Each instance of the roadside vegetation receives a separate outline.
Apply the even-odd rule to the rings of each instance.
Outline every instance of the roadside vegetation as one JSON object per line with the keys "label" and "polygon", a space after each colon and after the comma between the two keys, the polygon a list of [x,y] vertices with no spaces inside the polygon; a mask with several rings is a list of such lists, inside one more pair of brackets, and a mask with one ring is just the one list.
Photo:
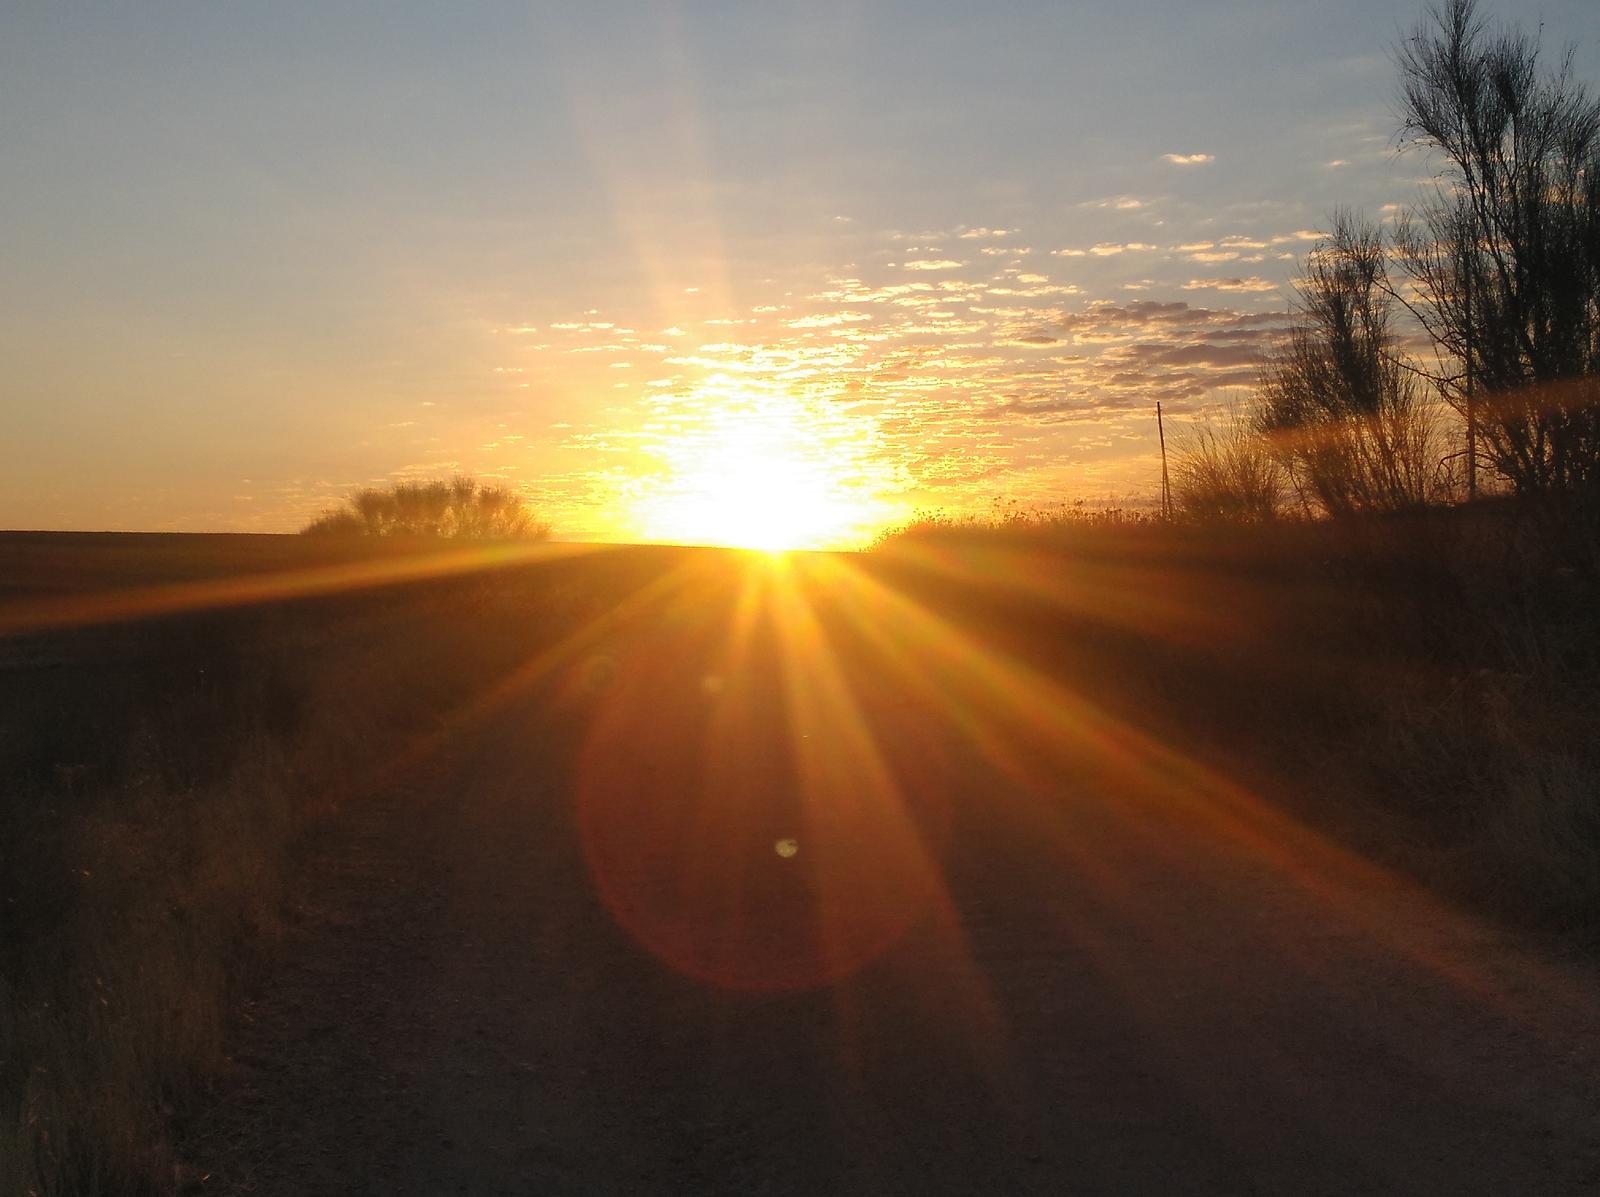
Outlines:
{"label": "roadside vegetation", "polygon": [[1447,0],[1404,41],[1398,53],[1402,147],[1424,156],[1436,172],[1434,189],[1386,230],[1357,213],[1340,209],[1303,266],[1293,329],[1264,364],[1256,393],[1225,430],[1203,426],[1177,453],[1173,494],[1179,511],[1191,517],[1259,519],[1293,515],[1334,519],[1500,496],[1511,496],[1561,534],[1591,571],[1600,534],[1600,100],[1572,76],[1570,54],[1550,67],[1538,40],[1515,29],[1491,29],[1471,0]]}
{"label": "roadside vegetation", "polygon": [[[1138,720],[1163,724],[1168,738],[1257,773],[1289,804],[1401,867],[1504,915],[1592,937],[1600,917],[1600,107],[1564,59],[1549,65],[1536,37],[1487,25],[1472,0],[1446,0],[1399,47],[1401,143],[1437,169],[1436,188],[1388,229],[1343,209],[1303,265],[1291,331],[1265,360],[1253,395],[1180,437],[1171,467],[1171,510],[1156,514],[1048,512],[967,521],[925,517],[880,542],[913,573],[935,545],[945,573],[1053,579],[1014,651],[1036,659],[1072,651],[1086,676],[1122,679],[1095,692]],[[1144,606],[1161,609],[1166,623],[1139,620]]]}
{"label": "roadside vegetation", "polygon": [[[340,807],[394,780],[397,760],[507,675],[636,585],[626,561],[564,561],[555,579],[537,562],[300,600],[0,638],[0,771],[7,786],[0,807],[0,1193],[52,1197],[182,1191],[199,1180],[182,1172],[176,1144],[211,1082],[228,1073],[227,1029],[238,999],[308,897],[285,891],[287,866],[298,845]],[[245,550],[200,536],[189,560],[163,544],[176,577],[236,576]],[[122,562],[124,546],[99,542],[75,550],[73,575]],[[27,541],[11,552],[22,565],[49,566],[60,554],[54,543]],[[279,543],[257,547],[278,570],[296,564]],[[327,548],[302,542],[306,561],[327,565]],[[565,676],[554,658],[549,684]]]}
{"label": "roadside vegetation", "polygon": [[986,645],[1062,682],[1122,721],[1254,788],[1258,794],[1357,850],[1504,919],[1593,942],[1600,921],[1600,594],[1595,576],[1574,567],[1567,537],[1518,499],[1508,498],[1340,519],[1165,519],[1146,511],[1044,511],[997,521],[928,518],[885,538],[871,555],[890,583]]}

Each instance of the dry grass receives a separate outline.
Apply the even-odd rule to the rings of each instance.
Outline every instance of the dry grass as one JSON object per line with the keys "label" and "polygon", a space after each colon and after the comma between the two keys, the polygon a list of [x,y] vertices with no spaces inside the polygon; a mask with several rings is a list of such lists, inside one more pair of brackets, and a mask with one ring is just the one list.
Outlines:
{"label": "dry grass", "polygon": [[1257,435],[1241,412],[1230,412],[1220,424],[1203,424],[1177,438],[1171,478],[1175,508],[1187,519],[1212,522],[1257,522],[1275,519],[1283,506],[1288,478],[1265,440]]}
{"label": "dry grass", "polygon": [[[939,548],[919,558],[966,570],[972,596],[964,598],[948,578],[920,580],[907,569],[900,579],[945,613],[961,610],[973,631],[1086,690],[1091,698],[1179,746],[1263,781],[1283,803],[1371,854],[1504,917],[1583,936],[1600,926],[1600,589],[1564,534],[1513,502],[1333,521],[1164,522],[1018,527],[967,522],[921,525],[887,541],[884,550]],[[1040,600],[984,599],[1009,574],[1027,579]]]}
{"label": "dry grass", "polygon": [[250,616],[217,631],[215,653],[185,624],[129,630],[130,641],[156,658],[129,688],[92,661],[80,678],[58,683],[34,741],[3,744],[13,785],[0,812],[0,1193],[53,1197],[181,1191],[186,1182],[173,1143],[208,1080],[225,1068],[225,1032],[232,999],[281,935],[288,856],[337,801],[359,800],[361,789],[402,746],[557,631],[537,588],[462,578],[400,594]]}
{"label": "dry grass", "polygon": [[239,947],[274,932],[280,901],[278,866],[294,825],[287,775],[271,746],[259,741],[244,749],[238,770],[222,785],[179,797],[150,786],[125,791],[70,826],[59,863],[74,877],[72,911],[53,942],[35,955],[17,988],[5,995],[5,1055],[16,1091],[0,1156],[0,1184],[6,1192],[56,1194],[122,1191],[174,1175],[167,1125],[192,1083],[220,1066],[230,977]]}

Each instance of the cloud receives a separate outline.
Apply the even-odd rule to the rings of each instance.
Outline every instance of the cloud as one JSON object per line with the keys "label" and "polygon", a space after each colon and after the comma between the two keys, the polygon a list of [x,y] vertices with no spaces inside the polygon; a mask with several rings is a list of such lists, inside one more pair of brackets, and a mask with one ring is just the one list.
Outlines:
{"label": "cloud", "polygon": [[1065,396],[1017,397],[992,405],[986,413],[992,417],[1012,417],[1035,418],[1071,414],[1090,416],[1097,414],[1097,405],[1093,399],[1082,395]]}
{"label": "cloud", "polygon": [[1142,343],[1127,347],[1118,355],[1148,365],[1217,368],[1233,368],[1255,364],[1260,358],[1259,350],[1249,345],[1220,345],[1207,340],[1195,343],[1172,345],[1157,343]]}
{"label": "cloud", "polygon": [[872,318],[869,314],[849,311],[825,313],[794,319],[787,322],[787,326],[794,329],[821,328],[868,321]]}
{"label": "cloud", "polygon": [[[639,323],[632,312],[587,312],[567,320],[551,354],[572,354],[573,391],[601,386],[620,403],[591,424],[560,431],[553,447],[596,454],[582,474],[602,494],[622,484],[647,489],[627,463],[671,452],[687,436],[705,435],[727,409],[802,406],[807,420],[838,421],[840,443],[873,442],[872,460],[895,495],[930,491],[957,505],[1000,484],[1016,494],[1082,459],[1078,444],[1087,430],[1109,445],[1091,456],[1114,473],[1125,459],[1117,430],[1160,398],[1175,409],[1215,402],[1219,388],[1253,384],[1260,355],[1286,326],[1287,313],[1229,308],[1225,296],[1278,308],[1274,284],[1257,276],[1194,269],[1190,254],[1218,253],[1237,258],[1264,245],[1300,249],[1291,218],[1279,215],[1265,228],[1224,213],[1217,223],[1145,232],[1163,243],[1108,240],[1060,250],[1014,261],[1030,231],[972,226],[882,238],[875,253],[803,287],[748,298],[745,320],[704,318],[732,313],[695,312],[661,333],[652,322],[640,336],[600,333],[603,319]],[[1100,296],[1115,296],[1119,285],[1149,288],[1145,293],[1084,303],[1061,277],[1078,271],[1069,258],[1096,265],[1080,283],[1101,277]],[[576,492],[553,505],[552,518],[588,521]],[[962,240],[979,252],[966,261],[946,257]],[[1174,299],[1178,293],[1211,298],[1216,307]],[[1124,196],[1094,202],[1113,211]],[[523,352],[527,338],[501,344]]]}
{"label": "cloud", "polygon": [[1182,320],[1199,310],[1182,301],[1168,301],[1140,300],[1124,305],[1118,305],[1110,301],[1099,301],[1089,304],[1082,312],[1064,317],[1059,326],[1069,331],[1088,328],[1102,328],[1120,326],[1140,326],[1152,323],[1168,323]]}
{"label": "cloud", "polygon": [[1214,161],[1214,156],[1207,153],[1179,154],[1174,153],[1162,154],[1163,160],[1171,164],[1183,166],[1208,164]]}
{"label": "cloud", "polygon": [[1212,289],[1221,291],[1240,292],[1270,292],[1278,290],[1278,284],[1254,276],[1243,278],[1239,277],[1221,278],[1197,278],[1189,280],[1184,286],[1185,290]]}

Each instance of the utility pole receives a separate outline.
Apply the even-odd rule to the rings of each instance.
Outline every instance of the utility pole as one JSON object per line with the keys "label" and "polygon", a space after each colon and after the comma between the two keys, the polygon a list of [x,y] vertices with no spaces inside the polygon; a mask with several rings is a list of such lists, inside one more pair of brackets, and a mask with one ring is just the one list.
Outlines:
{"label": "utility pole", "polygon": [[1164,427],[1161,402],[1156,403],[1158,422],[1158,434],[1160,445],[1162,466],[1161,479],[1161,511],[1164,519],[1170,519],[1172,512],[1171,496],[1164,436]]}
{"label": "utility pole", "polygon": [[1467,486],[1469,503],[1477,498],[1476,470],[1476,419],[1473,350],[1472,295],[1473,264],[1469,257],[1464,274],[1464,339],[1467,457]]}

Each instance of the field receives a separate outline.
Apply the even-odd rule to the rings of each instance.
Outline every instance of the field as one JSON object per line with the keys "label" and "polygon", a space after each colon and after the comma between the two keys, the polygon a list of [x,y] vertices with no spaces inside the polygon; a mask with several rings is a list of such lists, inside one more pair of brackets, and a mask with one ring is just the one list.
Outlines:
{"label": "field", "polygon": [[1600,1017],[1590,932],[1600,916],[1594,581],[1552,553],[1514,510],[1486,508],[1331,527],[1191,529],[1136,521],[1016,521],[1007,528],[924,527],[860,556],[550,545],[528,550],[356,550],[297,538],[13,535],[0,539],[0,766],[0,1192],[902,1192],[1583,1191],[1600,1181]]}

